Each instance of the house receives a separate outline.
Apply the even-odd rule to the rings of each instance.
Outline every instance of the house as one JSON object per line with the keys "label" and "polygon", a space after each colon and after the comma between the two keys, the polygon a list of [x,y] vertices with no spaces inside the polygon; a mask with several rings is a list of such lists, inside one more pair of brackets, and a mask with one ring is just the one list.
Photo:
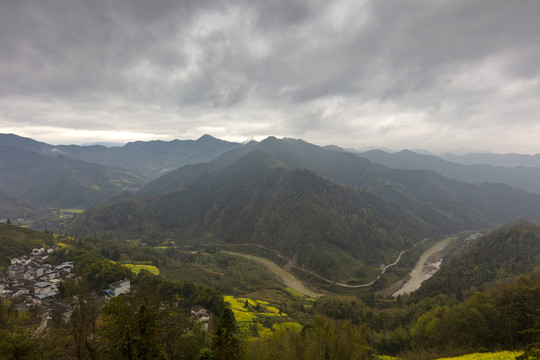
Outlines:
{"label": "house", "polygon": [[202,307],[198,306],[196,307],[191,309],[192,322],[193,321],[199,321],[203,323],[203,328],[204,330],[208,330],[209,316],[208,310]]}
{"label": "house", "polygon": [[191,316],[195,317],[196,318],[209,317],[209,313],[208,313],[207,309],[206,309],[202,307],[191,308]]}
{"label": "house", "polygon": [[73,266],[71,262],[71,264],[64,263],[55,267],[55,270],[62,272],[70,273]]}
{"label": "house", "polygon": [[40,267],[42,266],[35,268],[34,271],[35,280],[36,280],[44,275],[45,271],[44,267]]}
{"label": "house", "polygon": [[8,290],[1,290],[0,293],[0,297],[4,296],[5,297],[9,297],[14,293],[12,292],[14,291],[6,289]]}
{"label": "house", "polygon": [[36,294],[36,297],[35,295],[38,304],[42,304],[44,302],[48,300],[52,300],[57,294],[57,292],[51,290],[45,293],[40,294]]}
{"label": "house", "polygon": [[45,252],[45,248],[43,247],[41,248],[36,248],[31,251],[31,255],[34,256],[40,255],[41,254]]}
{"label": "house", "polygon": [[59,271],[57,270],[49,270],[47,271],[46,271],[44,276],[50,281],[59,277]]}
{"label": "house", "polygon": [[34,293],[36,296],[42,294],[48,293],[48,292],[52,291],[52,286],[50,283],[46,282],[38,282],[34,284]]}
{"label": "house", "polygon": [[58,246],[53,246],[47,249],[47,253],[49,254],[57,250],[58,248]]}
{"label": "house", "polygon": [[126,293],[130,291],[130,281],[129,279],[125,279],[109,284],[109,294],[111,297],[115,297],[123,293]]}
{"label": "house", "polygon": [[15,265],[10,265],[8,268],[8,277],[11,279],[22,279],[24,276],[24,266],[20,264],[13,264]]}
{"label": "house", "polygon": [[22,288],[20,289],[12,295],[15,297],[19,297],[25,295],[29,295],[30,293],[31,292],[27,289]]}

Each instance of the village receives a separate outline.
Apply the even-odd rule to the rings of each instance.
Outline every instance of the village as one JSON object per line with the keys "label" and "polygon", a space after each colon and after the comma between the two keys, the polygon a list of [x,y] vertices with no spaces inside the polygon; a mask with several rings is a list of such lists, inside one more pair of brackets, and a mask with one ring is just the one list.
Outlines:
{"label": "village", "polygon": [[[43,247],[33,249],[30,253],[11,259],[7,270],[0,270],[0,299],[7,298],[13,299],[19,311],[26,311],[31,310],[41,314],[42,325],[46,326],[52,319],[53,313],[58,314],[68,320],[72,312],[72,305],[66,302],[58,300],[60,283],[76,277],[72,272],[74,262],[63,262],[55,266],[46,262],[47,258],[58,249],[58,245],[47,248]],[[130,291],[130,280],[124,279],[110,284],[103,292],[103,301],[111,298]]]}
{"label": "village", "polygon": [[[54,316],[59,316],[65,321],[69,320],[73,311],[73,303],[60,298],[60,284],[70,279],[77,279],[76,275],[72,272],[74,263],[69,261],[63,262],[55,266],[46,262],[49,256],[58,250],[58,246],[52,246],[48,248],[43,247],[34,249],[28,254],[12,258],[6,270],[0,270],[0,300],[9,298],[15,303],[18,311],[31,311],[37,313],[41,319],[38,330],[43,331],[51,322]],[[131,284],[129,279],[122,279],[112,283],[98,295],[93,294],[93,301],[104,303],[122,294],[130,292]],[[191,321],[202,321],[204,330],[208,329],[209,313],[205,308],[198,306],[191,309]]]}

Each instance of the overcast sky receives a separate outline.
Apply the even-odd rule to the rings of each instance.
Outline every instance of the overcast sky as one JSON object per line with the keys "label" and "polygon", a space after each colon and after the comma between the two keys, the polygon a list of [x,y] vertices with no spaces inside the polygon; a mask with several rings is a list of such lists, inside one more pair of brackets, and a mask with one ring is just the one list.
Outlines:
{"label": "overcast sky", "polygon": [[300,138],[319,145],[333,144],[360,149],[375,147],[443,150],[460,148],[498,152],[540,153],[540,0],[437,0],[309,1],[287,0],[230,1],[184,0],[0,0],[0,132],[20,134],[53,144],[111,142],[158,139],[194,139],[206,133],[231,141],[259,140],[268,136]]}

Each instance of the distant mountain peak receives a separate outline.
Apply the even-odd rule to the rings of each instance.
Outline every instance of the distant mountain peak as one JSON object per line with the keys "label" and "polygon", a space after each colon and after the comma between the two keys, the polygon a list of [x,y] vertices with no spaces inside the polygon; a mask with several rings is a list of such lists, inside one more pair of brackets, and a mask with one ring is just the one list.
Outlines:
{"label": "distant mountain peak", "polygon": [[204,134],[199,138],[195,141],[213,141],[220,140],[208,134]]}

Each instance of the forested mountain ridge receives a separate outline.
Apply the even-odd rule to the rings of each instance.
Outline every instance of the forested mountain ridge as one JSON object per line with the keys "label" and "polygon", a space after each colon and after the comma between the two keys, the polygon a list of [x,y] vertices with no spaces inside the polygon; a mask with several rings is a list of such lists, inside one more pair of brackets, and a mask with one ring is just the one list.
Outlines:
{"label": "forested mountain ridge", "polygon": [[289,257],[296,256],[299,265],[324,274],[347,280],[346,271],[358,274],[359,280],[382,264],[394,259],[400,251],[429,235],[439,233],[435,228],[425,223],[403,208],[389,203],[377,196],[333,183],[318,176],[310,170],[286,168],[281,163],[259,149],[247,154],[231,165],[212,173],[201,176],[191,182],[182,190],[162,195],[139,199],[129,199],[88,210],[75,218],[70,227],[71,233],[84,235],[109,233],[122,238],[143,238],[146,242],[155,241],[160,243],[168,239],[174,239],[176,243],[197,238],[201,241],[211,234],[212,240],[227,243],[246,243],[261,244],[279,251]]}
{"label": "forested mountain ridge", "polygon": [[11,134],[0,134],[0,145],[21,147],[28,150],[35,151],[43,155],[55,157],[61,155],[78,160],[90,162],[111,167],[119,167],[133,171],[149,180],[157,178],[167,172],[175,169],[186,164],[204,162],[209,161],[224,152],[242,145],[241,144],[220,140],[209,135],[205,135],[196,140],[148,141],[140,141],[132,142],[120,147],[107,147],[99,145],[86,146],[70,145],[52,145]]}
{"label": "forested mountain ridge", "polygon": [[457,293],[470,292],[491,282],[511,279],[516,276],[529,273],[540,266],[540,226],[525,220],[517,220],[485,235],[472,246],[464,249],[459,255],[445,262],[441,268],[434,276],[427,280],[415,294],[415,296],[433,296],[439,293],[453,294]]}
{"label": "forested mountain ridge", "polygon": [[348,152],[329,150],[300,140],[288,139],[278,139],[271,137],[263,141],[250,143],[221,155],[209,163],[184,166],[146,185],[140,193],[144,195],[155,195],[179,190],[192,179],[202,174],[211,172],[231,164],[252,149],[262,150],[287,166],[295,168],[305,168],[313,171],[319,175],[341,184],[350,185],[367,190],[382,197],[388,201],[404,206],[424,221],[436,227],[443,232],[450,233],[468,229],[484,228],[497,224],[501,224],[523,215],[540,221],[540,195],[527,193],[503,184],[486,183],[479,185],[469,184],[446,178],[431,171],[391,169],[374,163]]}
{"label": "forested mountain ridge", "polygon": [[47,206],[70,208],[85,208],[97,205],[112,196],[121,194],[124,188],[138,188],[144,184],[145,180],[133,172],[117,168],[109,168],[102,165],[76,160],[64,156],[52,157],[41,155],[36,152],[17,147],[0,146],[1,157],[0,158],[0,188],[6,193],[21,201],[25,200]]}
{"label": "forested mountain ridge", "polygon": [[531,192],[540,193],[540,167],[527,167],[521,166],[507,167],[482,164],[468,165],[447,161],[435,156],[431,155],[420,154],[409,150],[403,150],[399,152],[390,153],[380,150],[373,150],[357,154],[366,158],[373,162],[395,169],[414,170],[430,170],[449,178],[466,182],[480,184],[484,182],[503,183]]}

